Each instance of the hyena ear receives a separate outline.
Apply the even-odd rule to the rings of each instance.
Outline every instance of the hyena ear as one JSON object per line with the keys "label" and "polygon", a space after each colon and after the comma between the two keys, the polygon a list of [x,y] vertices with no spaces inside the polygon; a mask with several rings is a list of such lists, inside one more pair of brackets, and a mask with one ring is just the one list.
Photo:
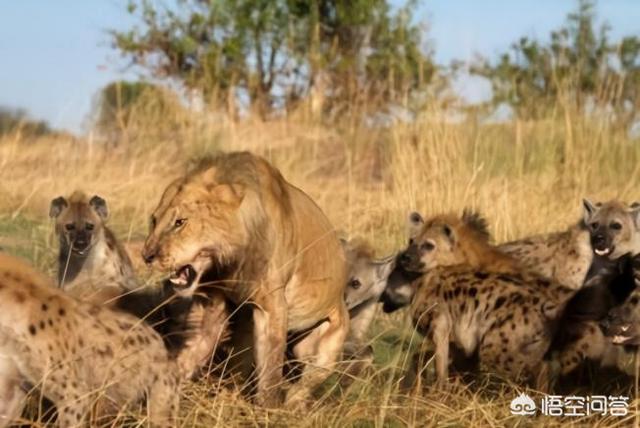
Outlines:
{"label": "hyena ear", "polygon": [[424,225],[424,220],[422,216],[417,212],[411,212],[408,219],[408,227],[409,237],[416,237]]}
{"label": "hyena ear", "polygon": [[64,197],[60,196],[52,200],[50,204],[49,217],[52,218],[57,218],[60,214],[68,205],[67,201]]}
{"label": "hyena ear", "polygon": [[455,237],[452,228],[448,225],[445,224],[443,227],[443,231],[446,236],[450,241],[453,244],[455,241]]}
{"label": "hyena ear", "polygon": [[106,220],[108,216],[108,210],[106,202],[104,199],[97,195],[95,195],[90,199],[89,204],[103,220]]}
{"label": "hyena ear", "polygon": [[583,198],[584,215],[584,219],[585,223],[588,223],[589,221],[598,210],[598,208],[599,204],[593,204],[592,202],[585,198],[584,200]]}

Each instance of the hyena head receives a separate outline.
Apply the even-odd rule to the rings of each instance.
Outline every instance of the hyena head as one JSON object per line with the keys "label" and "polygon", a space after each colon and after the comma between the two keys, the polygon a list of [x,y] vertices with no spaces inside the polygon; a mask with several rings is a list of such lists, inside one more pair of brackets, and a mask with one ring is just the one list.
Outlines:
{"label": "hyena head", "polygon": [[489,235],[485,220],[476,213],[465,210],[461,217],[453,215],[440,215],[425,221],[419,213],[414,212],[409,215],[409,245],[400,257],[401,266],[408,271],[422,273],[439,266],[448,266],[468,262],[467,258],[470,253],[467,249],[488,244]]}
{"label": "hyena head", "polygon": [[640,203],[634,203],[630,205],[614,200],[603,203],[592,203],[585,199],[583,203],[584,207],[584,221],[590,233],[592,247],[596,255],[614,260],[628,253],[632,255],[640,253]]}
{"label": "hyena head", "polygon": [[640,345],[640,290],[636,289],[627,299],[622,305],[615,307],[610,311],[605,319],[601,321],[600,326],[606,336],[610,337],[613,343],[623,345]]}
{"label": "hyena head", "polygon": [[369,247],[363,244],[352,241],[343,241],[342,242],[345,252],[349,268],[349,272],[347,286],[345,290],[345,301],[348,309],[352,309],[361,304],[368,301],[373,301],[377,302],[384,291],[387,284],[387,280],[395,265],[395,255],[386,258],[376,259]]}
{"label": "hyena head", "polygon": [[88,254],[93,245],[99,240],[103,233],[104,222],[108,216],[107,204],[104,199],[96,195],[90,198],[80,191],[75,191],[68,199],[61,196],[51,200],[49,216],[55,220],[55,229],[60,240],[61,248],[64,252],[69,250],[78,255],[84,256]]}
{"label": "hyena head", "polygon": [[403,268],[400,262],[402,254],[398,254],[395,263],[395,267],[388,277],[386,286],[380,300],[383,304],[383,312],[390,313],[402,308],[410,304],[416,291],[417,279],[421,277],[421,273],[410,272]]}

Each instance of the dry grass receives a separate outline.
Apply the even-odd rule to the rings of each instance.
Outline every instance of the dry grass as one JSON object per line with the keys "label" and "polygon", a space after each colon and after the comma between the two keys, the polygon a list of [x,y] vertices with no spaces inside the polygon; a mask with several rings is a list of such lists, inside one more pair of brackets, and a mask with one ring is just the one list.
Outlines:
{"label": "dry grass", "polygon": [[[110,222],[123,241],[137,240],[145,236],[147,220],[165,185],[182,171],[192,158],[216,150],[250,149],[265,156],[281,169],[287,179],[306,191],[317,201],[338,228],[371,241],[382,255],[401,248],[404,241],[404,221],[409,210],[418,209],[426,214],[471,207],[479,209],[488,218],[496,241],[560,229],[579,219],[581,198],[634,200],[640,197],[635,185],[640,173],[640,146],[622,132],[592,118],[587,120],[569,115],[534,123],[518,122],[495,125],[441,123],[437,111],[427,112],[414,123],[382,129],[365,128],[351,123],[324,125],[302,118],[262,123],[228,123],[205,119],[173,131],[169,137],[146,138],[138,132],[126,145],[111,148],[92,140],[25,140],[18,135],[0,138],[0,245],[30,259],[41,269],[52,272],[56,249],[47,215],[49,200],[78,188],[101,195],[108,201],[112,215]],[[403,395],[396,384],[413,338],[402,315],[386,316],[381,314],[371,335],[377,356],[376,371],[368,374],[344,394],[333,391],[320,397],[311,411],[264,410],[247,403],[232,389],[217,390],[217,383],[204,381],[186,387],[183,403],[184,426],[216,426],[395,426],[464,425],[489,426],[555,424],[614,426],[632,423],[630,419],[593,417],[585,419],[523,418],[510,415],[508,407],[518,388],[502,383],[478,381],[470,386],[457,385],[445,392],[429,387],[421,394]]]}

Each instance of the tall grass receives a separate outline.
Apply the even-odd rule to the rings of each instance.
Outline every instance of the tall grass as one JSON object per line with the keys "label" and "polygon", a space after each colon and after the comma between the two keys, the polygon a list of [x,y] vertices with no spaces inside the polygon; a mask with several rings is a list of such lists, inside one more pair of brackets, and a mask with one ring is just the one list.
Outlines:
{"label": "tall grass", "polygon": [[[111,213],[110,224],[124,242],[141,240],[146,233],[148,217],[165,186],[185,169],[191,159],[216,150],[251,150],[264,156],[280,168],[287,179],[310,194],[326,212],[337,229],[369,240],[382,255],[400,249],[405,242],[404,221],[411,209],[428,215],[471,206],[486,215],[497,243],[530,234],[559,230],[579,219],[582,198],[640,200],[640,190],[635,187],[640,171],[640,145],[607,122],[568,113],[542,121],[516,121],[486,125],[470,119],[461,123],[442,122],[443,113],[436,109],[425,112],[413,123],[376,128],[352,120],[329,124],[301,115],[265,122],[248,121],[236,123],[199,113],[163,134],[152,123],[163,119],[147,120],[148,133],[136,121],[135,131],[119,145],[105,144],[96,138],[26,139],[17,134],[0,137],[0,246],[31,259],[40,269],[53,273],[56,245],[47,215],[50,199],[80,189],[105,197]],[[189,385],[184,392],[183,408],[184,426],[274,425],[309,426],[387,426],[466,425],[493,426],[567,423],[615,426],[631,420],[612,417],[557,419],[525,418],[509,415],[509,403],[519,388],[509,384],[480,380],[470,385],[457,384],[445,391],[430,387],[418,394],[402,394],[397,383],[412,342],[416,340],[401,313],[390,317],[380,314],[371,335],[376,354],[376,366],[343,395],[334,392],[321,397],[310,412],[260,409],[246,402],[234,389],[217,390],[215,382],[202,381]],[[593,394],[600,393],[595,384]]]}

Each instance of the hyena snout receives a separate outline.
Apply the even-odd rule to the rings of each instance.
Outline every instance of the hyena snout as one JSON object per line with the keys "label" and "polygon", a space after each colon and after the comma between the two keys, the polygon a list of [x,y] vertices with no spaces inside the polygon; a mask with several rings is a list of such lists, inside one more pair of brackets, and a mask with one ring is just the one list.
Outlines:
{"label": "hyena snout", "polygon": [[89,246],[91,242],[91,234],[84,231],[79,231],[70,235],[71,240],[73,248],[78,251],[82,251],[86,250]]}
{"label": "hyena snout", "polygon": [[408,271],[418,272],[424,269],[424,264],[421,260],[420,255],[416,247],[413,245],[408,248],[408,249],[401,253],[398,260],[401,267]]}
{"label": "hyena snout", "polygon": [[640,333],[638,330],[638,321],[633,311],[623,305],[623,306],[615,308],[609,312],[605,318],[601,320],[599,324],[602,331],[606,336],[611,337],[614,343],[623,344],[637,344]]}

